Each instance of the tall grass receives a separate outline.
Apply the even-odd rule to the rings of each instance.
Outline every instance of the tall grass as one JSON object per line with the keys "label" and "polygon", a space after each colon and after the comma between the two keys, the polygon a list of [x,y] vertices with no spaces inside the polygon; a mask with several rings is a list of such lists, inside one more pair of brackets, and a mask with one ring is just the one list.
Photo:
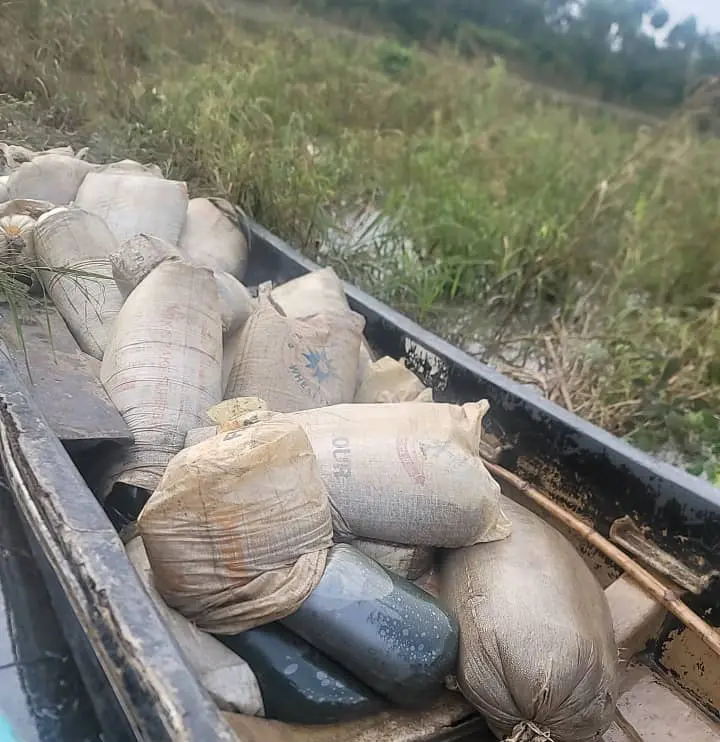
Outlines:
{"label": "tall grass", "polygon": [[[549,396],[595,422],[652,449],[671,443],[686,456],[692,469],[717,479],[720,472],[720,216],[720,140],[697,137],[686,112],[655,128],[549,101],[506,70],[502,62],[469,64],[449,49],[430,55],[383,39],[357,36],[296,17],[257,11],[229,2],[225,8],[188,0],[24,0],[0,5],[0,29],[6,42],[0,49],[3,88],[18,98],[31,96],[36,116],[91,136],[99,153],[133,155],[167,165],[169,174],[189,180],[197,193],[221,192],[236,201],[269,228],[454,340],[481,343],[483,356],[522,379],[535,381]],[[317,250],[350,212],[376,207],[387,219],[383,236],[354,251]],[[530,355],[533,365],[518,370],[518,354]]]}

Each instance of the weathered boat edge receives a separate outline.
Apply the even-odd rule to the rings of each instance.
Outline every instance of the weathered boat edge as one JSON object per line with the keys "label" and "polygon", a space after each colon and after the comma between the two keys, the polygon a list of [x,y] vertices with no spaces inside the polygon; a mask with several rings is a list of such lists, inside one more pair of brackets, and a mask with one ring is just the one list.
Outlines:
{"label": "weathered boat edge", "polygon": [[152,740],[156,742],[234,742],[237,738],[194,676],[141,585],[108,518],[29,395],[5,349],[0,347],[0,458],[23,525],[83,680],[90,694],[106,740]]}
{"label": "weathered boat edge", "polygon": [[[366,318],[365,334],[371,344],[394,348],[398,356],[427,356],[427,361],[414,364],[413,370],[436,388],[436,399],[455,402],[486,397],[491,403],[490,425],[502,441],[511,445],[502,453],[502,463],[560,499],[570,499],[575,510],[592,518],[598,528],[607,535],[614,519],[627,515],[637,517],[641,525],[649,526],[657,543],[674,556],[696,568],[707,565],[720,569],[720,491],[704,480],[646,454],[630,444],[548,400],[532,392],[429,331],[357,287],[344,282],[350,306]],[[321,267],[258,224],[250,222],[251,248],[247,282],[253,284],[268,280],[280,283]],[[603,499],[603,509],[596,508],[597,497]]]}

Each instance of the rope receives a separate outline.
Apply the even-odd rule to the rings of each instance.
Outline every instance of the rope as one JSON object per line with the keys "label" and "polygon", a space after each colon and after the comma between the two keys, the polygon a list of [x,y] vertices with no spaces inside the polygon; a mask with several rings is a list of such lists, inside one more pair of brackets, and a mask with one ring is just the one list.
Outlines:
{"label": "rope", "polygon": [[523,721],[515,726],[512,731],[511,736],[507,737],[503,742],[553,742],[552,738],[548,733],[541,729],[532,722],[528,721]]}

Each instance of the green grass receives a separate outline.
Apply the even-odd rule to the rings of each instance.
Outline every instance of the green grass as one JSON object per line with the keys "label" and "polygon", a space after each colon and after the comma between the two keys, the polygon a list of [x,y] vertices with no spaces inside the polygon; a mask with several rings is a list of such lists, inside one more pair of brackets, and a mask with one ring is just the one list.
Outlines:
{"label": "green grass", "polygon": [[[685,111],[656,129],[548,100],[497,63],[487,66],[468,63],[448,48],[432,55],[384,39],[355,35],[314,20],[305,22],[243,6],[237,14],[191,0],[22,0],[0,3],[2,88],[31,107],[35,120],[92,141],[99,156],[133,155],[165,165],[170,175],[189,180],[196,194],[219,192],[235,200],[264,225],[315,257],[329,230],[353,209],[381,208],[391,227],[383,239],[351,254],[332,250],[319,253],[346,276],[453,340],[482,343],[485,358],[520,378],[535,380],[554,399],[587,418],[654,451],[668,444],[682,453],[691,469],[720,482],[720,140],[697,138]],[[398,249],[399,235],[413,242],[412,256]],[[516,369],[519,353],[533,358],[524,373]]]}

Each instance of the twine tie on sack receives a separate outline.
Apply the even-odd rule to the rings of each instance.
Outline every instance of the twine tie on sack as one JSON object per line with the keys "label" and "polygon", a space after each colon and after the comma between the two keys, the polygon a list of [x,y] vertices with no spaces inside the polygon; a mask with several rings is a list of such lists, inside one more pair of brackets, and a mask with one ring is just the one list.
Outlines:
{"label": "twine tie on sack", "polygon": [[553,742],[552,737],[532,722],[528,721],[523,721],[514,727],[510,736],[506,738],[503,742]]}

